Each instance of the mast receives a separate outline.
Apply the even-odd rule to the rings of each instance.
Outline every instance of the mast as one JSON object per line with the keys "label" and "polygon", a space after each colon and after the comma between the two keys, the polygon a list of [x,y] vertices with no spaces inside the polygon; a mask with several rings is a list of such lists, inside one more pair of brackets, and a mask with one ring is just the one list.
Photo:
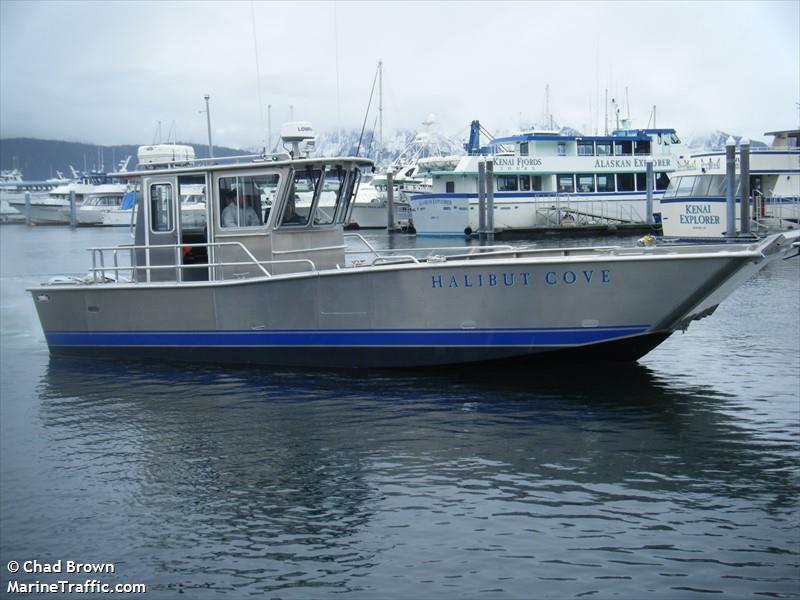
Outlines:
{"label": "mast", "polygon": [[[210,94],[205,94],[204,98],[206,105],[207,126],[208,138],[208,142],[209,158],[213,158],[213,150],[211,130],[209,101],[210,99]],[[160,121],[159,123],[159,129],[160,127]]]}
{"label": "mast", "polygon": [[625,87],[626,100],[626,104],[627,116],[626,118],[628,122],[629,125],[630,123],[630,104],[629,99],[628,86]]}
{"label": "mast", "polygon": [[383,119],[382,96],[382,61],[379,61],[378,65],[379,83],[379,143],[382,147],[383,139]]}
{"label": "mast", "polygon": [[549,84],[546,84],[545,91],[545,117],[547,124],[548,131],[553,129],[552,122],[552,117],[550,113],[549,100]]}

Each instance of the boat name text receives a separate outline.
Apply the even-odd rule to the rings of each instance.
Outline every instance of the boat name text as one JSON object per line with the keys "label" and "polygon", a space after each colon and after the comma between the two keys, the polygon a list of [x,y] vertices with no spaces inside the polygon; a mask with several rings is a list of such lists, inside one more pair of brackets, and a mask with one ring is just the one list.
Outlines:
{"label": "boat name text", "polygon": [[[495,156],[494,161],[495,171],[500,172],[511,170],[544,170],[556,168],[560,171],[571,169],[583,169],[592,168],[598,170],[611,169],[618,169],[645,170],[647,166],[647,157],[603,158],[594,158],[591,168],[586,161],[592,157],[559,157],[558,161],[538,157],[516,156]],[[671,158],[664,157],[660,158],[652,158],[653,169],[669,170],[673,168]],[[571,159],[569,164],[563,162],[564,158]]]}
{"label": "boat name text", "polygon": [[603,285],[611,283],[611,273],[609,269],[600,270],[579,270],[549,271],[535,275],[530,272],[499,272],[456,275],[431,275],[432,288],[472,288],[495,287],[529,287],[537,284],[546,286],[567,285]]}
{"label": "boat name text", "polygon": [[710,205],[687,204],[684,210],[684,214],[680,214],[680,224],[685,225],[719,225],[721,221],[720,216],[712,214],[712,209]]}

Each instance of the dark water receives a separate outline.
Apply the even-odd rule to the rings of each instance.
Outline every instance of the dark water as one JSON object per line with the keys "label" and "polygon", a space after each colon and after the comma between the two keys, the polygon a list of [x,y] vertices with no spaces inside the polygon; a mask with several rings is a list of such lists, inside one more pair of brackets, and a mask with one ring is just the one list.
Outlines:
{"label": "dark water", "polygon": [[[114,562],[116,574],[91,576],[109,582],[146,583],[149,597],[238,597],[299,598],[340,596],[360,598],[567,598],[800,597],[800,260],[776,264],[745,285],[711,317],[672,337],[635,366],[595,369],[575,366],[523,373],[320,373],[269,369],[189,368],[163,364],[124,364],[50,359],[26,287],[43,279],[37,274],[86,271],[85,247],[127,241],[123,231],[0,228],[2,311],[0,414],[0,597],[6,593],[8,560]],[[21,575],[19,581],[85,580],[88,576]]]}

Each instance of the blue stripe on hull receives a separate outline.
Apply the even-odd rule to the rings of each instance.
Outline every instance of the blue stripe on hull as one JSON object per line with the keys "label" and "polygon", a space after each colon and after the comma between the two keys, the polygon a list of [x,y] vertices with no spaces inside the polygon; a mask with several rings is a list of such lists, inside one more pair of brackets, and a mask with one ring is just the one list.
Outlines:
{"label": "blue stripe on hull", "polygon": [[447,347],[573,346],[608,341],[645,333],[649,326],[638,325],[615,327],[469,330],[296,330],[250,331],[209,331],[187,332],[170,331],[158,332],[105,331],[77,332],[49,331],[46,335],[49,346],[115,347],[230,347],[234,346],[265,347],[414,347],[426,346]]}

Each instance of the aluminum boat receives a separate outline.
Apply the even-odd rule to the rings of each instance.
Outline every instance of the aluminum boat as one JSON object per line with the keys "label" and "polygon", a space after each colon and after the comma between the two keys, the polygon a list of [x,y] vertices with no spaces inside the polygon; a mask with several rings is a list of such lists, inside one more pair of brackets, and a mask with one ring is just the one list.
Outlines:
{"label": "aluminum boat", "polygon": [[[362,172],[373,165],[363,157],[302,158],[297,153],[247,158],[247,162],[198,161],[179,165],[158,165],[123,177],[140,180],[134,244],[126,246],[90,248],[91,268],[87,276],[59,276],[30,290],[51,353],[132,359],[153,359],[307,367],[379,368],[498,363],[526,364],[568,356],[601,361],[634,361],[695,319],[709,315],[724,298],[770,261],[797,251],[797,232],[777,235],[752,243],[684,246],[563,248],[492,246],[378,251],[357,233],[344,233]],[[205,191],[206,219],[184,223],[180,202],[182,185],[197,185]],[[266,191],[275,196],[272,204],[261,203]]]}

